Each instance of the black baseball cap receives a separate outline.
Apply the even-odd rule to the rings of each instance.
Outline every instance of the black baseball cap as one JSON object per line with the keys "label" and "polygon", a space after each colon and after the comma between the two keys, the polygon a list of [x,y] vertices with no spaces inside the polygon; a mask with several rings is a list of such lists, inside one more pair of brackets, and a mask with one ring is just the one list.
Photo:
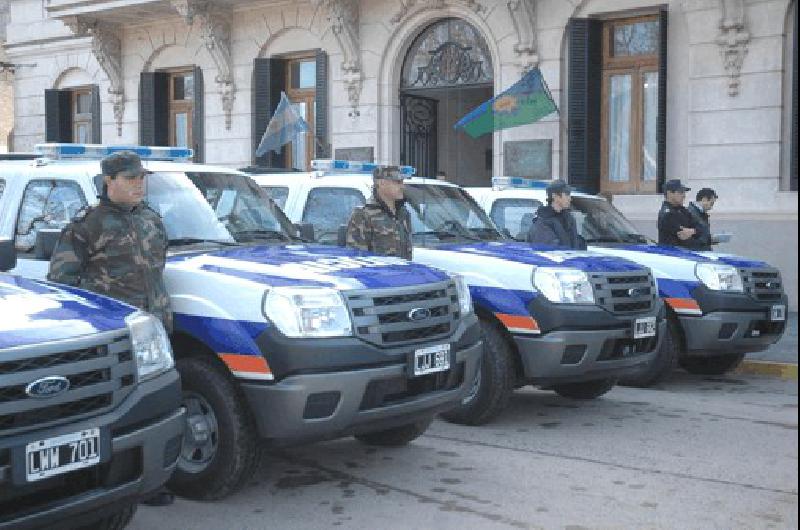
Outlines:
{"label": "black baseball cap", "polygon": [[561,179],[557,179],[548,184],[546,188],[547,197],[551,197],[556,194],[572,194],[572,189],[565,181]]}
{"label": "black baseball cap", "polygon": [[131,151],[120,151],[104,157],[100,164],[104,175],[114,178],[118,176],[137,176],[152,173],[143,167],[140,157],[135,153]]}
{"label": "black baseball cap", "polygon": [[682,192],[690,191],[692,188],[687,187],[678,179],[671,179],[666,182],[664,186],[665,191],[673,192],[684,191]]}
{"label": "black baseball cap", "polygon": [[401,172],[399,167],[395,166],[378,166],[373,172],[373,179],[383,179],[390,180],[401,181],[405,180],[405,176]]}

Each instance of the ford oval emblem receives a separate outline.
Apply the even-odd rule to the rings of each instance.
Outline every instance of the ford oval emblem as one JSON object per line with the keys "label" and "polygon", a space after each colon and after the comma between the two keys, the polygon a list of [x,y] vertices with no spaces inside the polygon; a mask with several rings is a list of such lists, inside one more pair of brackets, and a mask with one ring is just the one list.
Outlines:
{"label": "ford oval emblem", "polygon": [[409,311],[408,316],[409,320],[416,322],[422,321],[427,319],[431,317],[431,313],[430,309],[424,308],[416,308]]}
{"label": "ford oval emblem", "polygon": [[70,382],[67,378],[60,376],[52,376],[39,379],[27,385],[25,390],[27,395],[33,398],[50,398],[55,397],[69,390],[70,386]]}

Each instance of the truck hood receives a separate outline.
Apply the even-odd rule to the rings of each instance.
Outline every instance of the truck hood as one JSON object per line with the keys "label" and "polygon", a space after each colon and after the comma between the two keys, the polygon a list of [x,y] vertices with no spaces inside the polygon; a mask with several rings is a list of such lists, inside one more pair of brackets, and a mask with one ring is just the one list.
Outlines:
{"label": "truck hood", "polygon": [[445,245],[425,250],[430,253],[440,252],[468,254],[471,262],[479,266],[481,256],[495,260],[500,260],[538,267],[551,266],[578,269],[585,272],[615,272],[641,270],[642,266],[633,262],[617,257],[605,255],[596,252],[561,250],[553,247],[539,246],[532,246],[526,243],[506,242],[488,242],[480,243]]}
{"label": "truck hood", "polygon": [[81,290],[6,274],[0,274],[0,350],[10,348],[68,339],[125,328],[124,318],[136,310],[132,307],[105,297]]}
{"label": "truck hood", "polygon": [[276,246],[246,246],[201,253],[190,253],[169,257],[168,269],[191,270],[201,270],[205,272],[250,281],[261,286],[309,286],[330,287],[342,290],[375,289],[411,286],[439,282],[450,278],[447,274],[439,270],[398,258],[377,256],[351,249],[318,245],[280,245]]}

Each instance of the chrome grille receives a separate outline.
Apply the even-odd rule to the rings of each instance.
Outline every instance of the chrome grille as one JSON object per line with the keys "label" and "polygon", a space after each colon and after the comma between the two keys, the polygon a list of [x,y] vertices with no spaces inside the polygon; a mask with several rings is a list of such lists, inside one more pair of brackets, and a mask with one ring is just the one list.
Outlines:
{"label": "chrome grille", "polygon": [[651,311],[656,302],[658,294],[654,278],[648,270],[637,270],[639,271],[599,273],[590,273],[590,278],[594,291],[597,304],[612,313],[621,315],[641,313]]}
{"label": "chrome grille", "polygon": [[745,292],[753,298],[761,302],[781,302],[784,292],[782,278],[780,273],[777,269],[771,268],[744,268],[739,270],[742,276]]}
{"label": "chrome grille", "polygon": [[[456,321],[460,318],[457,292],[454,282],[442,282],[438,284],[388,289],[350,291],[345,293],[357,337],[379,346],[397,346],[446,337],[452,333]],[[409,314],[417,309],[424,309],[427,314],[426,318],[414,321]]]}
{"label": "chrome grille", "polygon": [[[132,391],[136,381],[136,368],[127,331],[115,331],[84,338],[2,350],[0,356],[3,360],[0,364],[0,435],[5,435],[24,428],[38,427],[106,412],[116,406]],[[27,385],[39,379],[51,376],[62,376],[70,381],[69,391],[51,398],[31,398],[25,392]]]}

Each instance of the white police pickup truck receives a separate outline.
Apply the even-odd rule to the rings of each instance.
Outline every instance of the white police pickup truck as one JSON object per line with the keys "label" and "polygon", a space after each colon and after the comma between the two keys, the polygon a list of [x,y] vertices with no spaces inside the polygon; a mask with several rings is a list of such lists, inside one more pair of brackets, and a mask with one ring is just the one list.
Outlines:
{"label": "white police pickup truck", "polygon": [[[0,529],[92,527],[99,529],[121,529],[132,517],[138,500],[163,486],[176,467],[185,421],[181,406],[180,385],[166,333],[157,319],[119,302],[81,290],[0,273]],[[0,239],[0,272],[14,267],[13,241]]]}
{"label": "white police pickup truck", "polygon": [[[784,291],[779,270],[763,262],[722,253],[689,251],[655,245],[644,236],[615,208],[603,198],[581,193],[573,193],[572,209],[580,233],[594,252],[621,257],[649,267],[656,276],[660,295],[668,305],[670,348],[662,348],[650,367],[627,382],[642,386],[651,385],[667,377],[677,362],[691,373],[713,375],[722,374],[735,368],[747,353],[765,349],[779,340],[786,329],[787,297]],[[545,182],[507,177],[494,180],[492,188],[471,188],[467,190],[499,227],[518,239],[524,241],[538,207],[546,202]]]}
{"label": "white police pickup truck", "polygon": [[[502,410],[514,388],[530,384],[553,390],[566,397],[592,399],[610,391],[617,379],[632,374],[652,359],[664,334],[664,309],[649,269],[625,260],[582,252],[534,251],[527,245],[508,241],[461,187],[435,180],[409,178],[405,183],[406,204],[412,220],[414,261],[462,275],[469,285],[475,309],[481,321],[486,350],[472,391],[461,407],[443,415],[452,421],[476,425],[488,421]],[[313,162],[316,172],[252,176],[283,207],[291,220],[314,228],[314,239],[330,244],[343,244],[344,229],[354,207],[363,204],[372,192],[372,171],[375,165],[330,160]],[[410,177],[414,168],[405,167],[400,169]]]}
{"label": "white police pickup truck", "polygon": [[[248,184],[235,171],[171,160],[192,155],[190,150],[132,148],[147,160],[147,203],[162,216],[171,245],[164,277],[174,313],[174,332],[171,339],[183,385],[183,402],[188,411],[186,435],[171,488],[185,497],[219,499],[243,483],[256,468],[263,440],[274,445],[286,445],[352,435],[369,444],[401,445],[423,434],[435,413],[457,406],[470,389],[482,350],[480,331],[466,284],[459,278],[419,264],[342,249],[301,244],[294,239],[295,228],[254,183]],[[122,147],[46,145],[37,148],[45,157],[32,162],[0,162],[0,180],[6,179],[0,203],[0,233],[17,241],[21,274],[43,278],[53,243],[49,240],[83,205],[96,203],[99,190],[93,178],[100,170],[99,157]]]}

